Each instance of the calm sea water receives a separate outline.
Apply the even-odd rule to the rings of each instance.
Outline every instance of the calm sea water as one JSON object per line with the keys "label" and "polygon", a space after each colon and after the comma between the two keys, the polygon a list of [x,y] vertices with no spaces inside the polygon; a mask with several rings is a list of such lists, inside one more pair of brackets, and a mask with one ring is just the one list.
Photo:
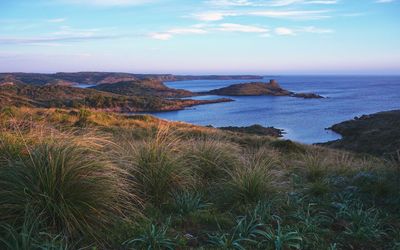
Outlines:
{"label": "calm sea water", "polygon": [[[360,115],[395,109],[400,109],[400,76],[276,76],[272,77],[265,77],[262,81],[268,81],[272,78],[277,79],[283,88],[296,92],[314,92],[329,98],[323,99],[306,99],[287,97],[262,96],[258,97],[229,97],[235,100],[234,102],[203,105],[179,111],[151,113],[160,118],[177,121],[182,121],[200,125],[211,125],[216,127],[225,126],[246,126],[254,124],[260,124],[264,126],[271,126],[284,129],[286,133],[285,138],[304,143],[311,143],[324,142],[341,138],[338,134],[324,129],[336,123],[353,118]],[[204,91],[224,87],[235,83],[250,82],[247,80],[198,80],[192,81],[167,82],[168,87],[179,88],[194,91]],[[202,96],[197,99],[204,99],[221,98],[215,96]]]}

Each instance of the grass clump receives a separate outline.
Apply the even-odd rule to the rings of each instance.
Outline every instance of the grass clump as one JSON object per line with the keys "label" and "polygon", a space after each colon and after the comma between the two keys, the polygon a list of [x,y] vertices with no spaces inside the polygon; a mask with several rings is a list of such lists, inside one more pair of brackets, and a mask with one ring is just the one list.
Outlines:
{"label": "grass clump", "polygon": [[184,162],[180,156],[181,152],[178,146],[179,138],[174,137],[168,127],[159,127],[155,137],[136,145],[130,144],[130,154],[127,159],[128,169],[137,182],[141,191],[141,195],[144,199],[149,201],[156,205],[161,205],[167,202],[173,192],[178,190],[182,190],[191,185],[192,182],[190,169],[185,166]]}
{"label": "grass clump", "polygon": [[201,140],[197,141],[193,141],[190,148],[186,150],[185,155],[186,160],[188,164],[192,167],[197,177],[200,181],[202,185],[206,186],[218,180],[226,177],[227,171],[232,170],[235,166],[238,160],[239,149],[235,145],[221,142],[213,140]]}
{"label": "grass clump", "polygon": [[233,205],[255,203],[266,199],[274,194],[277,190],[276,178],[278,177],[274,171],[276,160],[272,158],[267,158],[259,157],[258,153],[253,153],[246,159],[242,159],[242,164],[230,171],[228,173],[229,178],[222,186],[220,201],[226,204]]}
{"label": "grass clump", "polygon": [[82,236],[96,238],[99,232],[106,229],[112,223],[114,218],[124,216],[124,211],[128,211],[132,206],[127,202],[135,200],[127,191],[127,179],[123,172],[114,166],[95,150],[67,141],[60,142],[43,142],[27,148],[28,155],[19,159],[10,159],[6,165],[0,168],[0,221],[21,221],[26,216],[25,212],[28,207],[32,216],[41,220],[44,227],[51,233],[61,233],[72,238]]}
{"label": "grass clump", "polygon": [[175,240],[168,236],[169,224],[168,220],[167,223],[163,225],[150,224],[141,234],[134,238],[125,241],[123,244],[129,248],[127,249],[167,249],[171,250],[175,249],[176,245]]}

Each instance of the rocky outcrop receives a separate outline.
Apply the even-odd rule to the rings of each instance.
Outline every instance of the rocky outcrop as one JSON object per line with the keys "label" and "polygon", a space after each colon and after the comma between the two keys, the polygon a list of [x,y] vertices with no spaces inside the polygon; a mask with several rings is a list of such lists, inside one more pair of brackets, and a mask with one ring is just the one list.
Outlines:
{"label": "rocky outcrop", "polygon": [[235,132],[251,134],[259,135],[264,136],[278,137],[282,137],[283,135],[283,130],[272,127],[264,127],[258,124],[253,125],[245,127],[235,127],[231,126],[227,127],[219,127],[219,129]]}
{"label": "rocky outcrop", "polygon": [[340,134],[344,138],[337,140],[322,144],[324,145],[335,148],[348,150],[361,153],[366,153],[378,156],[396,157],[397,158],[400,151],[400,110],[395,110],[393,111],[382,112],[370,115],[364,115],[360,117],[356,117],[352,120],[347,121],[340,123],[334,125],[328,129]]}
{"label": "rocky outcrop", "polygon": [[255,82],[236,84],[231,85],[227,87],[222,88],[200,93],[201,94],[215,95],[228,96],[261,96],[265,95],[276,96],[289,96],[309,99],[312,98],[323,98],[322,96],[312,93],[295,93],[284,89],[280,86],[276,80],[270,80],[270,83],[259,82]]}

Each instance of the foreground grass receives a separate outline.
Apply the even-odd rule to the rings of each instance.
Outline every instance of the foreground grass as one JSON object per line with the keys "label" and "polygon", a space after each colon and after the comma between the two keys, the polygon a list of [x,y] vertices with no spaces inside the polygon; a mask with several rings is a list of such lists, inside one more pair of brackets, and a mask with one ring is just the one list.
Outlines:
{"label": "foreground grass", "polygon": [[0,114],[0,249],[81,249],[85,248],[106,249],[223,249],[400,249],[400,168],[398,163],[319,147],[301,145],[269,138],[232,133],[180,123],[165,122],[149,116],[124,116],[85,110],[78,111],[64,110],[3,108]]}

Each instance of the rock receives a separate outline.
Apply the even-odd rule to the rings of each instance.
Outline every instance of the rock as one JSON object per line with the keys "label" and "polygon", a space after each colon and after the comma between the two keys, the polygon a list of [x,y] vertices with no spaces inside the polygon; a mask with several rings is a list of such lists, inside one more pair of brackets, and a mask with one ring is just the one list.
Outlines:
{"label": "rock", "polygon": [[267,136],[278,137],[282,137],[282,134],[283,130],[272,127],[264,127],[260,125],[256,124],[251,126],[245,127],[232,127],[234,126],[226,127],[221,127],[218,129],[226,130],[234,132],[245,133],[258,135]]}

